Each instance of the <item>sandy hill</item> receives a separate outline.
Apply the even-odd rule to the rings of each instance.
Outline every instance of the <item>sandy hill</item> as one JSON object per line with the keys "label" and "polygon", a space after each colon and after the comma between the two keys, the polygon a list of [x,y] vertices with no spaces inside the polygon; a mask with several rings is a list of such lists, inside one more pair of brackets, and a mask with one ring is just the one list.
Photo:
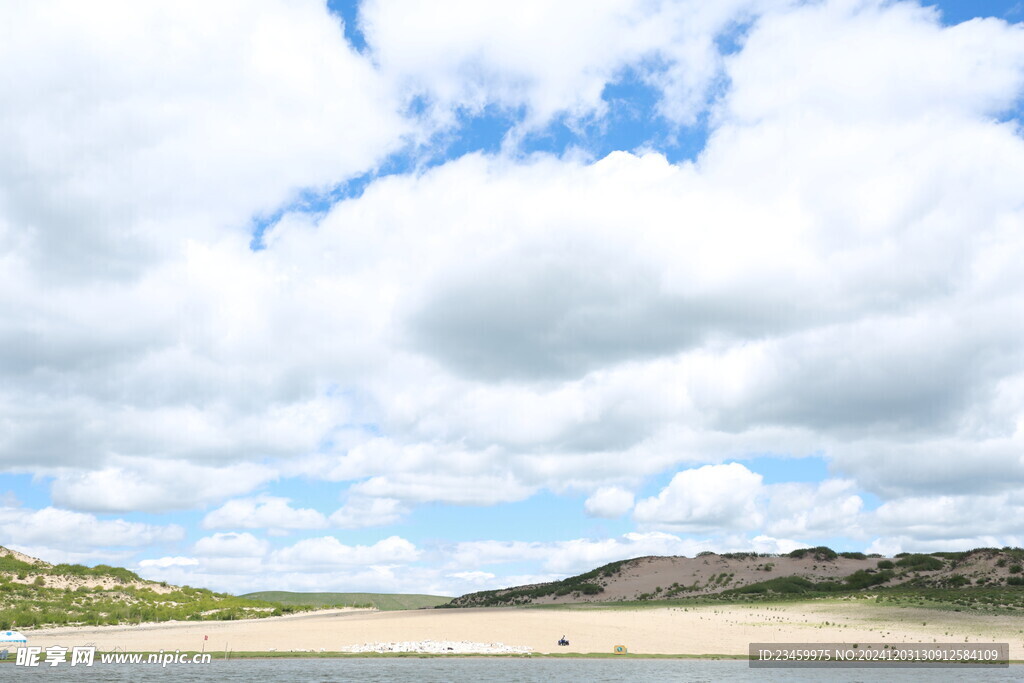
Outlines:
{"label": "sandy hill", "polygon": [[678,556],[664,557],[650,556],[615,562],[577,576],[554,582],[472,593],[456,598],[448,606],[457,607],[672,599],[716,594],[830,592],[866,590],[873,587],[906,585],[941,588],[959,587],[969,585],[1024,586],[1024,550],[1017,548],[983,548],[961,553],[905,554],[890,558],[853,553],[837,553],[826,547],[798,550],[782,556],[751,553],[701,554],[693,558]]}

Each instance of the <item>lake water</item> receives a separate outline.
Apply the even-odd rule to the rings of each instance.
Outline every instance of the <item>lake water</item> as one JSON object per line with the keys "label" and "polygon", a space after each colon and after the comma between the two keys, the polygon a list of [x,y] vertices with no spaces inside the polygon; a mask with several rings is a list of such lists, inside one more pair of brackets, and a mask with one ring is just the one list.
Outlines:
{"label": "lake water", "polygon": [[298,683],[413,681],[425,683],[476,683],[480,682],[551,683],[555,681],[605,682],[622,681],[655,682],[670,681],[747,682],[771,680],[786,681],[828,681],[834,683],[871,681],[1024,681],[1024,666],[1015,665],[1007,669],[827,669],[749,669],[747,661],[566,659],[398,659],[376,658],[372,659],[305,659],[216,661],[203,665],[182,664],[170,666],[97,664],[88,668],[64,664],[53,667],[26,668],[7,664],[0,665],[0,681],[26,680],[140,682],[171,681],[269,683],[275,681]]}

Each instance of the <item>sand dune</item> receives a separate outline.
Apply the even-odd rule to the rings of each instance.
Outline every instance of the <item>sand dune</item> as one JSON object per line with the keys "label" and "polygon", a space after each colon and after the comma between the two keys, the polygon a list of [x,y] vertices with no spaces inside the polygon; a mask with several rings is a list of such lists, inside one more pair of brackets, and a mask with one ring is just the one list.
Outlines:
{"label": "sand dune", "polygon": [[[611,652],[616,645],[625,645],[632,654],[745,654],[749,642],[1010,642],[1012,659],[1024,660],[1024,626],[1019,617],[945,612],[921,609],[830,603],[781,606],[715,606],[683,608],[610,609],[598,608],[562,609],[511,608],[428,610],[389,612],[334,610],[285,617],[227,622],[185,622],[131,626],[57,628],[25,631],[31,645],[95,645],[102,650],[151,651],[159,650],[258,651],[278,650],[333,651],[365,643],[432,640],[494,642],[530,648],[536,652]],[[555,644],[564,633],[572,643],[568,649]]]}

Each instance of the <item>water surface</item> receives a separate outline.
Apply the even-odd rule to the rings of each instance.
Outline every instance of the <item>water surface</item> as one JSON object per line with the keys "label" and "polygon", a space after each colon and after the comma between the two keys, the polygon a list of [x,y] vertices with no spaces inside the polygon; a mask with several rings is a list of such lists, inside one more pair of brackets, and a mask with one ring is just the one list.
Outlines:
{"label": "water surface", "polygon": [[749,669],[747,661],[735,660],[709,661],[703,660],[454,658],[352,658],[348,659],[284,659],[215,661],[204,665],[182,664],[166,666],[97,664],[89,668],[64,664],[53,667],[24,668],[10,664],[0,665],[0,680],[98,681],[144,683],[160,681],[264,683],[283,681],[288,683],[413,681],[425,683],[477,683],[481,682],[548,683],[555,681],[606,682],[619,681],[656,682],[667,681],[748,682],[772,680],[841,683],[865,681],[1024,681],[1024,666],[1012,666],[1008,669],[965,670],[945,669],[773,669]]}

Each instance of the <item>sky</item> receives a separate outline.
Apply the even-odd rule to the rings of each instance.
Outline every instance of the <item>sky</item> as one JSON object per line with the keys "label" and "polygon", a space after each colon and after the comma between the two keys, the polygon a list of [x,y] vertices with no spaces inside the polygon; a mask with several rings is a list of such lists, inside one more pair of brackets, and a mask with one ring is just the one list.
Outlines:
{"label": "sky", "polygon": [[833,0],[523,0],[514,6],[458,0],[79,2],[0,3],[0,544],[50,561],[122,565],[147,578],[240,593],[257,590],[420,592],[446,595],[558,578],[627,557],[733,551],[783,552],[810,545],[885,554],[1024,544],[1024,3]]}

